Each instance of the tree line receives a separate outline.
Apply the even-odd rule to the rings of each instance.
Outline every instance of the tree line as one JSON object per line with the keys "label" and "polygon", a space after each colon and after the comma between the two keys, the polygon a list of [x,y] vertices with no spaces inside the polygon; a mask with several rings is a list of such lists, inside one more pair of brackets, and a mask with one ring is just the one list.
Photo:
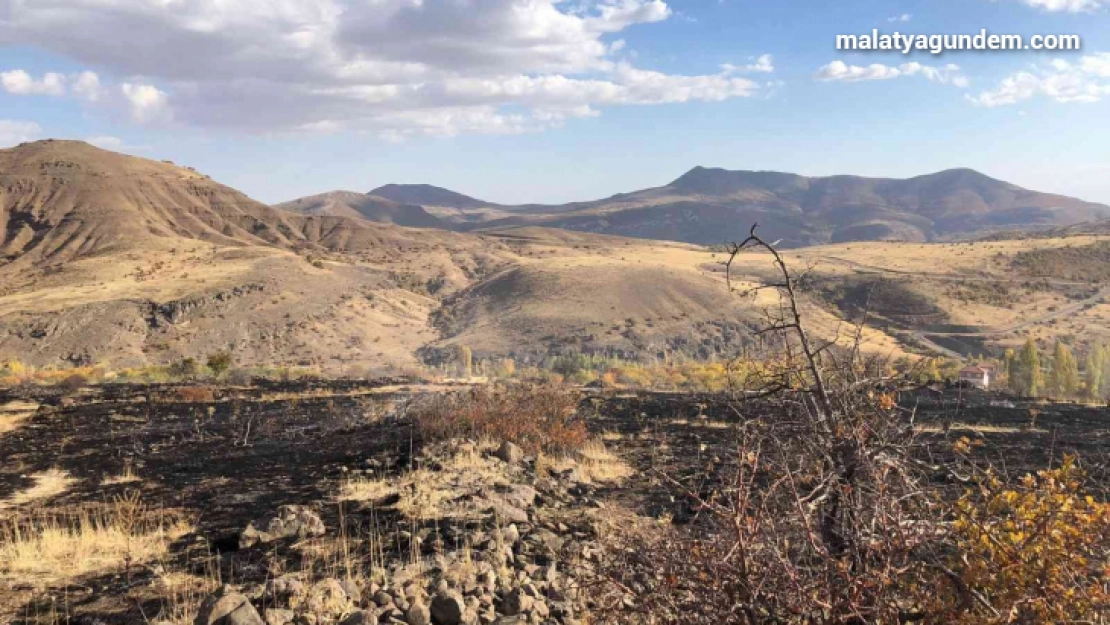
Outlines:
{"label": "tree line", "polygon": [[1019,350],[1007,349],[1002,364],[1002,372],[1005,377],[1007,389],[1020,396],[1035,397],[1041,396],[1062,399],[1084,399],[1099,400],[1110,399],[1110,346],[1097,343],[1090,346],[1087,352],[1082,373],[1079,366],[1079,361],[1070,347],[1062,341],[1057,340],[1050,356],[1043,356],[1031,336]]}

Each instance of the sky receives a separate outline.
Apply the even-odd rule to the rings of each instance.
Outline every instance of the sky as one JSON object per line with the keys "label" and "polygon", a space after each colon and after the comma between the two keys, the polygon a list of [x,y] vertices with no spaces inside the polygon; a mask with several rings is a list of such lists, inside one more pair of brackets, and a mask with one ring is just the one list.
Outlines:
{"label": "sky", "polygon": [[[366,191],[386,183],[429,183],[500,203],[584,201],[667,183],[694,166],[786,171],[808,175],[846,174],[905,177],[965,166],[1025,187],[1110,203],[1110,0],[353,0],[0,0],[0,148],[39,138],[82,139],[108,149],[189,165],[264,202],[276,202],[335,189]],[[1080,51],[841,52],[835,47],[836,35],[872,32],[918,34],[1075,34],[1083,38]]]}

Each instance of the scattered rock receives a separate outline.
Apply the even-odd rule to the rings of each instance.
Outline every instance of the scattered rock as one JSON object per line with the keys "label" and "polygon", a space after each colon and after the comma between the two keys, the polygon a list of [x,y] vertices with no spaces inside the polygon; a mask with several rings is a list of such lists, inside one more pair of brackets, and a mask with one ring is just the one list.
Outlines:
{"label": "scattered rock", "polygon": [[356,610],[339,623],[342,625],[377,625],[379,621],[378,615],[374,612],[363,610]]}
{"label": "scattered rock", "polygon": [[423,602],[416,600],[409,608],[405,615],[405,623],[408,625],[430,625],[432,621],[431,611]]}
{"label": "scattered rock", "polygon": [[524,452],[519,446],[509,441],[504,441],[496,452],[496,456],[503,461],[510,464],[518,464],[524,460]]}
{"label": "scattered rock", "polygon": [[232,591],[230,587],[224,586],[208,597],[203,602],[194,621],[194,625],[267,625],[245,595]]}
{"label": "scattered rock", "polygon": [[466,610],[465,602],[461,594],[456,591],[442,591],[433,598],[430,608],[430,614],[435,625],[460,625],[463,621]]}
{"label": "scattered rock", "polygon": [[325,533],[326,529],[320,517],[314,512],[306,507],[295,505],[280,506],[276,514],[252,523],[241,533],[238,546],[242,549],[248,548],[260,543],[264,544],[281,539],[295,537],[301,539],[312,536],[319,536]]}
{"label": "scattered rock", "polygon": [[500,611],[504,614],[510,616],[514,616],[531,611],[534,603],[534,597],[529,594],[523,589],[518,587],[509,592],[505,597],[502,602]]}
{"label": "scattered rock", "polygon": [[296,614],[291,610],[274,608],[269,608],[265,613],[264,620],[266,625],[287,625],[293,622]]}

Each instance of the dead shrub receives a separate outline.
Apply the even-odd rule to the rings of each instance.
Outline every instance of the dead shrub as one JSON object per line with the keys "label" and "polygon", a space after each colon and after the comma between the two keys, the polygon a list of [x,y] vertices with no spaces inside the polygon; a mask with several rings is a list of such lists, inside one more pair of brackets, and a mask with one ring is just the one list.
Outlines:
{"label": "dead shrub", "polygon": [[430,397],[409,411],[422,441],[428,442],[462,439],[482,440],[487,439],[512,441],[529,452],[562,452],[580,448],[586,442],[588,434],[584,421],[575,413],[579,397],[572,391],[555,385],[514,385],[510,386],[481,386],[467,391]]}
{"label": "dead shrub", "polygon": [[189,386],[179,388],[174,392],[173,397],[176,401],[183,403],[209,403],[215,401],[215,394],[211,388],[203,386]]}
{"label": "dead shrub", "polygon": [[75,393],[85,387],[89,385],[90,381],[88,377],[84,375],[75,373],[64,378],[57,383],[56,387],[63,391],[64,393],[69,394]]}
{"label": "dead shrub", "polygon": [[[734,407],[741,422],[735,430],[734,453],[722,464],[714,459],[704,471],[677,480],[661,468],[655,474],[673,487],[685,527],[630,527],[611,538],[610,560],[601,564],[596,599],[607,623],[654,623],[773,625],[851,625],[909,623],[998,624],[1105,623],[1110,610],[1110,506],[1084,494],[1082,472],[1070,457],[1061,466],[1007,484],[990,466],[932,465],[920,460],[935,457],[916,437],[912,411],[899,406],[898,391],[912,381],[890,377],[885,363],[860,356],[861,322],[851,349],[839,350],[834,342],[819,344],[808,334],[798,303],[798,282],[776,250],[754,234],[732,247],[729,263],[750,246],[771,255],[780,281],[766,285],[781,294],[777,310],[769,310],[763,336],[776,352],[760,370],[754,390],[736,397]],[[960,498],[930,481],[938,477],[972,486]],[[965,438],[955,444],[956,454],[968,454],[971,446]]]}

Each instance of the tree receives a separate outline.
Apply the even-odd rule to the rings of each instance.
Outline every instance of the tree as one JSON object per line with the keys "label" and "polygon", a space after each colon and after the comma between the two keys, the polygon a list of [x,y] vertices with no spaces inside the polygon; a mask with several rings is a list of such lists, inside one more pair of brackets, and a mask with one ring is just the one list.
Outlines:
{"label": "tree", "polygon": [[941,380],[942,378],[941,374],[937,365],[937,362],[935,358],[930,358],[924,370],[924,376],[927,382],[932,382]]}
{"label": "tree", "polygon": [[1040,369],[1040,356],[1036,344],[1030,336],[1015,359],[1011,364],[1010,375],[1010,388],[1016,394],[1029,397],[1037,397],[1042,385],[1042,377]]}
{"label": "tree", "polygon": [[1110,345],[1104,345],[1102,349],[1102,358],[1101,356],[1102,365],[1101,378],[1099,386],[1101,397],[1106,398],[1110,398]]}
{"label": "tree", "polygon": [[1087,354],[1085,366],[1086,368],[1086,393],[1089,398],[1094,399],[1101,397],[1101,387],[1103,375],[1103,369],[1105,365],[1105,348],[1097,343],[1090,346]]}
{"label": "tree", "polygon": [[1057,341],[1055,346],[1052,365],[1049,378],[1049,391],[1053,397],[1062,398],[1074,397],[1079,387],[1079,377],[1077,361],[1070,349],[1062,341]]}
{"label": "tree", "polygon": [[458,365],[460,375],[470,378],[472,375],[472,349],[465,345],[459,345],[457,349]]}
{"label": "tree", "polygon": [[1011,347],[1005,350],[1001,373],[1005,376],[1007,387],[1013,392],[1017,393],[1014,383],[1014,374],[1016,370],[1017,355]]}
{"label": "tree", "polygon": [[233,355],[228,351],[222,350],[209,355],[207,361],[207,365],[214,375],[218,377],[222,376],[225,372],[229,370],[234,363]]}

